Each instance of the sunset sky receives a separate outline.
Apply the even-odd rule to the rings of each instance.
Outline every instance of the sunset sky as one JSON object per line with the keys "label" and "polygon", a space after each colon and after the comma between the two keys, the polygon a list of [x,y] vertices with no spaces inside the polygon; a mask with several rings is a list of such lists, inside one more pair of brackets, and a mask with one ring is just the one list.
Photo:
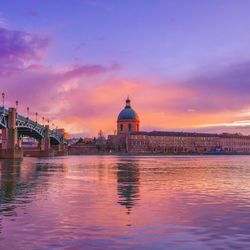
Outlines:
{"label": "sunset sky", "polygon": [[79,134],[85,136],[95,136],[100,128],[107,134],[112,133],[116,126],[117,115],[124,106],[127,95],[131,98],[132,106],[140,116],[142,130],[185,130],[215,132],[239,132],[250,135],[250,1],[246,0],[119,0],[71,0],[67,1],[37,0],[0,0],[0,92],[6,93],[6,106],[15,106],[15,100],[19,100],[18,112],[25,114],[28,105],[32,114],[39,113],[40,119],[43,115],[60,127],[65,127],[70,134]]}

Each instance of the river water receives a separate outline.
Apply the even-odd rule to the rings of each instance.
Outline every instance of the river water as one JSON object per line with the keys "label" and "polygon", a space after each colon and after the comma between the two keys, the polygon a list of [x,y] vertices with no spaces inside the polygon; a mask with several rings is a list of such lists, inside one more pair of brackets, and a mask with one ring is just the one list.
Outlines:
{"label": "river water", "polygon": [[15,160],[0,160],[0,250],[31,249],[161,249],[250,249],[250,156],[209,156],[145,157],[101,156],[70,156],[53,158],[25,158],[21,161]]}

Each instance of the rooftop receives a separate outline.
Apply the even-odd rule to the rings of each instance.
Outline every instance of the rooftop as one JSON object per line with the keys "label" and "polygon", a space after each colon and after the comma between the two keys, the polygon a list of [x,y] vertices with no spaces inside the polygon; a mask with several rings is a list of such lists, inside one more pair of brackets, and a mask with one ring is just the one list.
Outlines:
{"label": "rooftop", "polygon": [[189,137],[215,137],[234,138],[243,138],[250,139],[250,136],[248,136],[240,134],[232,134],[226,133],[218,134],[204,133],[186,132],[181,132],[163,131],[152,131],[150,132],[142,131],[140,132],[132,132],[131,135],[139,135],[158,136],[170,136]]}

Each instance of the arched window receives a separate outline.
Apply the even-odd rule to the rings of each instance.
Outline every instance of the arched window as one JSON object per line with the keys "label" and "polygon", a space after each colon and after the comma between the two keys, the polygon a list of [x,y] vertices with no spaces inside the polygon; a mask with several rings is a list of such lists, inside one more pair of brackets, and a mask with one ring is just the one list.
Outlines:
{"label": "arched window", "polygon": [[120,124],[120,131],[123,131],[123,124]]}
{"label": "arched window", "polygon": [[129,124],[128,127],[129,132],[131,132],[132,126],[133,125]]}

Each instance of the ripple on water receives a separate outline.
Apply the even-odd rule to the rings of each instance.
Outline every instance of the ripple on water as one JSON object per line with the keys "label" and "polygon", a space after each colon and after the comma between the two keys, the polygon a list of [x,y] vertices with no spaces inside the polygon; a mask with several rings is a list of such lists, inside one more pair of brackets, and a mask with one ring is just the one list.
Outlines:
{"label": "ripple on water", "polygon": [[130,249],[250,249],[250,243],[250,156],[221,156],[131,157],[103,156],[70,156],[54,158],[25,158],[21,161],[12,161],[4,160],[0,161],[0,249]]}

